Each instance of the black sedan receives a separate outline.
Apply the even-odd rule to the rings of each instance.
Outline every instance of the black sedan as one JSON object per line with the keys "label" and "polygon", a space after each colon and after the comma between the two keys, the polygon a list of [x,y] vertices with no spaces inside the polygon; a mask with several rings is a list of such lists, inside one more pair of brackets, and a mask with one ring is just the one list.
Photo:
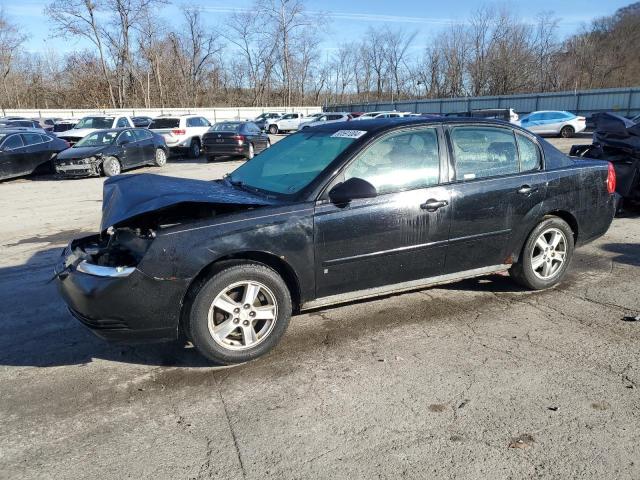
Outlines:
{"label": "black sedan", "polygon": [[27,175],[36,172],[51,172],[51,160],[60,152],[69,148],[69,144],[53,135],[46,133],[41,130],[35,130],[24,128],[17,128],[13,129],[0,129],[0,180]]}
{"label": "black sedan", "polygon": [[569,158],[539,136],[499,120],[400,118],[336,123],[310,128],[285,138],[220,181],[211,182],[152,175],[125,175],[105,181],[101,233],[72,241],[56,266],[59,290],[75,316],[100,336],[119,341],[145,341],[175,339],[184,334],[202,354],[219,363],[247,362],[267,352],[283,337],[292,313],[505,271],[527,289],[539,290],[556,286],[567,274],[575,248],[602,236],[612,223],[615,207],[615,172],[608,162]]}
{"label": "black sedan", "polygon": [[99,176],[103,174],[110,177],[120,174],[121,171],[144,165],[154,165],[160,167],[166,164],[168,151],[163,137],[146,129],[138,128],[100,130],[92,133],[76,143],[72,147],[58,155],[54,164],[57,173],[64,176]]}
{"label": "black sedan", "polygon": [[223,156],[242,156],[248,159],[253,158],[255,154],[259,153],[271,146],[270,140],[267,134],[265,133],[252,122],[229,121],[214,124],[208,132],[203,135],[203,148],[208,161],[213,161],[216,157]]}

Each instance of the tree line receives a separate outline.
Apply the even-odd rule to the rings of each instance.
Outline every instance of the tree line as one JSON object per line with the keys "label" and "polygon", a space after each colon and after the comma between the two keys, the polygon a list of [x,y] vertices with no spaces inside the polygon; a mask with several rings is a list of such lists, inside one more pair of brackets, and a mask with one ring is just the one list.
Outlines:
{"label": "tree line", "polygon": [[413,30],[374,26],[357,40],[325,49],[319,39],[331,32],[330,16],[307,10],[304,0],[257,0],[251,8],[234,10],[215,26],[210,17],[218,16],[216,10],[180,6],[180,18],[167,23],[159,13],[167,4],[167,0],[55,0],[43,11],[52,35],[83,46],[61,56],[50,50],[29,53],[25,48],[28,38],[17,24],[0,10],[0,108],[88,108],[313,105],[400,99],[512,94],[594,88],[636,86],[640,80],[640,57],[637,53],[640,37],[640,1],[597,20],[559,41],[557,18],[551,13],[540,13],[534,21],[521,19],[506,7],[481,6],[463,23],[454,23],[433,34],[426,48],[418,46],[418,35]]}

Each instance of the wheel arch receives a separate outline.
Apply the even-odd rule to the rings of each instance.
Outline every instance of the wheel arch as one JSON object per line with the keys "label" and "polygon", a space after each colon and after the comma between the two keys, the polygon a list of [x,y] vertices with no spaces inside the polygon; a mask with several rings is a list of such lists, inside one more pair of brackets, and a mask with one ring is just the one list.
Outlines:
{"label": "wheel arch", "polygon": [[566,210],[553,210],[546,213],[545,214],[542,219],[552,216],[558,217],[565,221],[571,228],[573,232],[574,240],[574,244],[577,244],[579,236],[580,231],[578,222],[575,216],[570,212]]}
{"label": "wheel arch", "polygon": [[200,288],[206,281],[225,268],[234,265],[246,263],[256,263],[264,265],[271,268],[279,274],[285,283],[290,292],[293,310],[294,313],[299,312],[301,303],[301,291],[298,276],[292,266],[284,259],[272,253],[258,250],[245,251],[237,252],[217,258],[202,268],[189,284],[183,299],[178,328],[183,332],[187,332],[189,328],[184,328],[188,322],[192,304]]}

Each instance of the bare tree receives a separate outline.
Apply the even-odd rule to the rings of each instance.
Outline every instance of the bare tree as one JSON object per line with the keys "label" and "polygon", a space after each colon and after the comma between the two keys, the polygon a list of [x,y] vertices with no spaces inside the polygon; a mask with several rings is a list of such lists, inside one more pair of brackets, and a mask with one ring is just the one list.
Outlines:
{"label": "bare tree", "polygon": [[[27,36],[20,33],[18,26],[11,23],[5,14],[4,10],[0,9],[0,71],[2,76],[5,99],[6,100],[0,103],[0,107],[4,107],[10,103],[10,95],[7,80],[9,75],[14,67],[16,53],[18,49],[26,40]],[[19,105],[19,96],[17,101]]]}

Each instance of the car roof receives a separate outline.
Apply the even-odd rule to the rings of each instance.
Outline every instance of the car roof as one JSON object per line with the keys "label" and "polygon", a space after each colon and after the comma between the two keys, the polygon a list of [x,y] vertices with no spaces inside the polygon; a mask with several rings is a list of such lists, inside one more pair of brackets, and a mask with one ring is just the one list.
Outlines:
{"label": "car roof", "polygon": [[41,129],[36,128],[24,127],[9,127],[7,128],[0,128],[0,133],[6,134],[13,133],[32,133],[44,134],[48,133]]}
{"label": "car roof", "polygon": [[411,126],[449,124],[478,124],[515,127],[507,121],[489,119],[462,117],[425,117],[404,117],[364,120],[356,122],[346,121],[327,123],[322,123],[312,128],[316,131],[322,131],[333,132],[341,130],[358,130],[367,131],[367,133],[375,133],[403,126]]}

